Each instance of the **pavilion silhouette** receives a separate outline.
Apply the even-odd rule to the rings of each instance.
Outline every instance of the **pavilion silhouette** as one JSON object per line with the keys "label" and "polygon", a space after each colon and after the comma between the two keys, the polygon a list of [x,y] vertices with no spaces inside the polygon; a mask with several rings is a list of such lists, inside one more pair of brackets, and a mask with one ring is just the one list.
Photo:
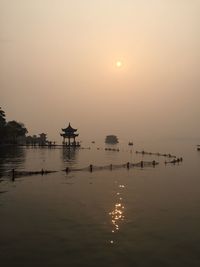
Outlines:
{"label": "pavilion silhouette", "polygon": [[80,146],[79,142],[76,141],[76,137],[80,135],[77,132],[76,134],[77,130],[78,129],[74,129],[70,124],[70,122],[68,126],[69,127],[67,127],[61,130],[64,132],[59,134],[63,137],[63,145],[67,147],[78,147]]}

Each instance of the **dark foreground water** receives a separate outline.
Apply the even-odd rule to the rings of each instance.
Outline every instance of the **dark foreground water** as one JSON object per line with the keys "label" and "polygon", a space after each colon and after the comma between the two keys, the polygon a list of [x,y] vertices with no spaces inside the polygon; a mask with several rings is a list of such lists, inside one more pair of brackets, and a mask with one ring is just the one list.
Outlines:
{"label": "dark foreground water", "polygon": [[[101,145],[98,151],[96,145],[92,145],[90,150],[67,151],[62,149],[52,149],[0,148],[0,266],[25,266],[29,267],[36,266],[117,266],[155,266],[186,267],[200,266],[200,153],[195,150],[195,142],[171,142],[138,144],[130,154],[130,147],[126,146],[120,148],[120,152],[110,151],[105,151]],[[95,171],[91,173],[87,171],[65,173],[61,171],[67,166],[75,168],[84,167],[90,164],[101,165],[124,163],[128,161],[136,162],[142,160],[156,160],[160,163],[156,168],[148,167],[143,169],[137,168],[128,170],[121,168],[111,171],[107,170]],[[175,165],[164,165],[164,157],[135,155],[135,149],[143,149],[155,152],[171,153],[184,158],[183,164]],[[61,170],[57,173],[42,176],[38,175],[16,178],[14,182],[8,175],[13,167],[22,170],[38,170],[42,168],[50,170]]]}

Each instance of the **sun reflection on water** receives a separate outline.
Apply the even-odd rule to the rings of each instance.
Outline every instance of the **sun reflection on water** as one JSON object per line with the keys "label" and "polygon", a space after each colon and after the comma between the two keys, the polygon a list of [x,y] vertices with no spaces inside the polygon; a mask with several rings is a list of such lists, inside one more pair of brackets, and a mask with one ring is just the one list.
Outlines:
{"label": "sun reflection on water", "polygon": [[123,213],[125,212],[123,212],[124,206],[120,203],[116,203],[115,206],[114,210],[109,213],[110,216],[111,214],[112,221],[111,219],[114,229],[113,228],[112,232],[118,231],[120,226],[119,225],[122,220],[123,222],[124,217]]}
{"label": "sun reflection on water", "polygon": [[[119,192],[116,193],[117,199],[117,200],[112,211],[108,213],[111,217],[112,229],[111,231],[113,234],[119,231],[120,230],[120,226],[122,222],[123,222],[125,217],[124,214],[124,210],[125,208],[122,202],[123,198],[122,197],[122,191],[125,187],[126,186],[119,184],[121,185],[118,185]],[[110,243],[113,244],[114,242],[114,240],[110,240]]]}

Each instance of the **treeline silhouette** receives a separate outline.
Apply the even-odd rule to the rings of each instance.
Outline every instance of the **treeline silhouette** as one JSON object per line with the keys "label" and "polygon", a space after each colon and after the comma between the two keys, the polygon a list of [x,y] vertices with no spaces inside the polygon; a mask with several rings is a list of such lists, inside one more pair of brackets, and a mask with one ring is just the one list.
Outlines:
{"label": "treeline silhouette", "polygon": [[23,123],[15,121],[16,120],[8,121],[7,123],[5,112],[0,108],[0,144],[17,144],[21,141],[19,140],[25,138],[26,134],[28,131]]}

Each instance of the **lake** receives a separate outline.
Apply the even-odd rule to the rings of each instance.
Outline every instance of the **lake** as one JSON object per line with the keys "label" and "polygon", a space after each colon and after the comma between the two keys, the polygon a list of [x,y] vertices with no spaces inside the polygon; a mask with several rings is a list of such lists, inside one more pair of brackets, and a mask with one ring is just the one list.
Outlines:
{"label": "lake", "polygon": [[[125,144],[118,145],[120,151],[113,151],[105,150],[105,144],[88,144],[85,149],[68,150],[61,147],[52,148],[0,147],[0,258],[1,266],[71,266],[114,266],[118,267],[125,266],[168,266],[172,267],[177,266],[200,266],[200,153],[196,149],[194,141],[186,140],[164,140],[166,141],[140,142],[131,147]],[[88,167],[91,163],[96,166],[104,166],[122,164],[129,162],[141,162],[156,160],[160,165],[143,167],[103,169],[90,172]],[[161,156],[136,154],[135,150],[144,150],[153,152],[170,153],[183,158],[183,162],[176,164],[164,164],[165,158]],[[59,172],[44,175],[36,175],[17,177],[13,180],[10,175],[13,168],[19,171],[54,170]],[[67,173],[63,171],[67,166],[71,169],[87,168],[80,171],[74,171]]]}

